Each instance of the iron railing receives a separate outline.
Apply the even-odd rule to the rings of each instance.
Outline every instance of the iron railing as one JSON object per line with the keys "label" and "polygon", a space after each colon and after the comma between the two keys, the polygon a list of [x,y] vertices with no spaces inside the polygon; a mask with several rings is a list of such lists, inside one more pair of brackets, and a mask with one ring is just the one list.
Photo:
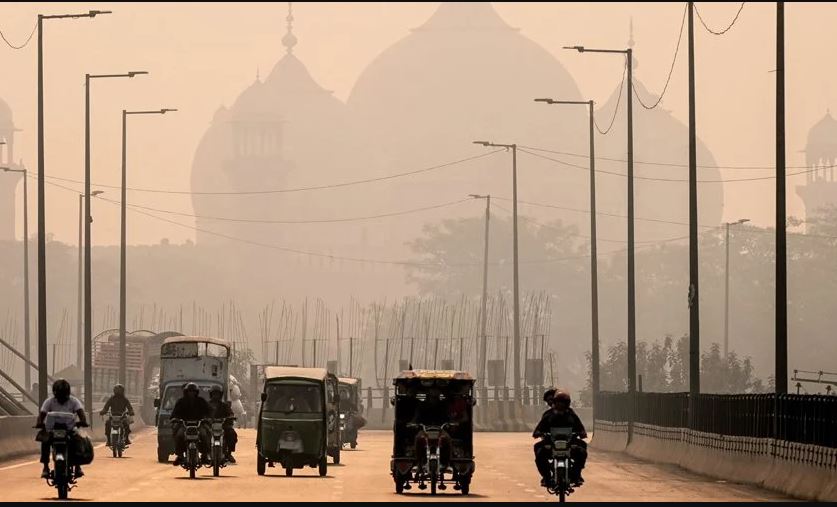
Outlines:
{"label": "iron railing", "polygon": [[837,448],[837,396],[782,394],[735,394],[731,395],[701,394],[691,401],[689,393],[636,393],[632,399],[629,393],[601,392],[596,396],[596,412],[598,420],[613,422],[632,422],[668,428],[685,428],[697,431],[722,435],[772,439]]}

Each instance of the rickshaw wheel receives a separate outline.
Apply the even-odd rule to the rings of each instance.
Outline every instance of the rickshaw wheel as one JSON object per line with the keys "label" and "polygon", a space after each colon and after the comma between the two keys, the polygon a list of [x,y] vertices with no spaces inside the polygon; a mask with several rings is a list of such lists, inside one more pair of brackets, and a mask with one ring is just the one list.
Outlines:
{"label": "rickshaw wheel", "polygon": [[469,494],[470,482],[470,478],[466,478],[468,479],[463,479],[460,483],[460,490],[463,495],[467,495]]}
{"label": "rickshaw wheel", "polygon": [[326,476],[327,472],[327,459],[325,455],[323,455],[320,460],[319,465],[319,475],[322,477]]}
{"label": "rickshaw wheel", "polygon": [[257,471],[258,475],[262,476],[265,475],[266,469],[266,460],[260,455],[262,454],[257,454]]}
{"label": "rickshaw wheel", "polygon": [[404,489],[404,480],[399,477],[395,477],[395,489],[397,494],[402,494]]}
{"label": "rickshaw wheel", "polygon": [[289,477],[293,475],[293,468],[289,467],[288,467],[286,468],[285,469],[285,475]]}
{"label": "rickshaw wheel", "polygon": [[341,451],[339,447],[334,453],[333,456],[333,462],[335,465],[340,463],[340,457]]}
{"label": "rickshaw wheel", "polygon": [[353,449],[355,449],[357,447],[357,443],[355,442],[351,442],[350,444],[350,448]]}

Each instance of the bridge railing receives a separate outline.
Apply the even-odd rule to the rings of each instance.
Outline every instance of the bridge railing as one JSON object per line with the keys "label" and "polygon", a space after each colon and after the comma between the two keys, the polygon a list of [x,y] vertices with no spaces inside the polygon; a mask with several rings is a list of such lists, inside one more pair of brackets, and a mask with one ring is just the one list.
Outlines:
{"label": "bridge railing", "polygon": [[596,398],[596,412],[598,420],[614,422],[629,422],[633,416],[633,422],[671,428],[686,428],[697,431],[723,435],[774,439],[837,448],[837,396],[782,394],[735,394],[731,395],[711,394],[701,394],[691,401],[689,393],[636,393],[633,398],[626,392],[600,392]]}

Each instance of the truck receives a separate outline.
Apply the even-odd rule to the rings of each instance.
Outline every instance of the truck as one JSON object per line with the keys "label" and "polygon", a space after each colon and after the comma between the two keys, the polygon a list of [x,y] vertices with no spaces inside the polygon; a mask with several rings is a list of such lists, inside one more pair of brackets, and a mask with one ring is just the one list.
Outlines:
{"label": "truck", "polygon": [[192,382],[198,385],[201,397],[209,400],[209,390],[215,385],[221,386],[225,402],[229,391],[229,372],[230,344],[226,340],[210,337],[188,336],[172,336],[163,341],[160,351],[159,387],[158,396],[154,401],[156,412],[155,420],[158,442],[157,453],[159,462],[167,462],[169,457],[175,453],[174,439],[170,421],[171,413],[176,403],[183,395],[183,388],[187,383]]}

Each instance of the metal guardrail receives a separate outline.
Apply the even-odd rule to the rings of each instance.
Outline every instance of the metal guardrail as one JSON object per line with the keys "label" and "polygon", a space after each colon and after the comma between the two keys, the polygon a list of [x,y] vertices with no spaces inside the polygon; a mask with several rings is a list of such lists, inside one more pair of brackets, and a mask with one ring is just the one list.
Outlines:
{"label": "metal guardrail", "polygon": [[668,428],[686,428],[700,432],[731,436],[767,438],[791,442],[837,448],[837,396],[781,394],[736,394],[732,395],[702,394],[691,400],[689,393],[635,393],[633,400],[628,393],[601,392],[596,399],[596,409],[597,419],[612,422],[628,422],[634,413],[634,422]]}

